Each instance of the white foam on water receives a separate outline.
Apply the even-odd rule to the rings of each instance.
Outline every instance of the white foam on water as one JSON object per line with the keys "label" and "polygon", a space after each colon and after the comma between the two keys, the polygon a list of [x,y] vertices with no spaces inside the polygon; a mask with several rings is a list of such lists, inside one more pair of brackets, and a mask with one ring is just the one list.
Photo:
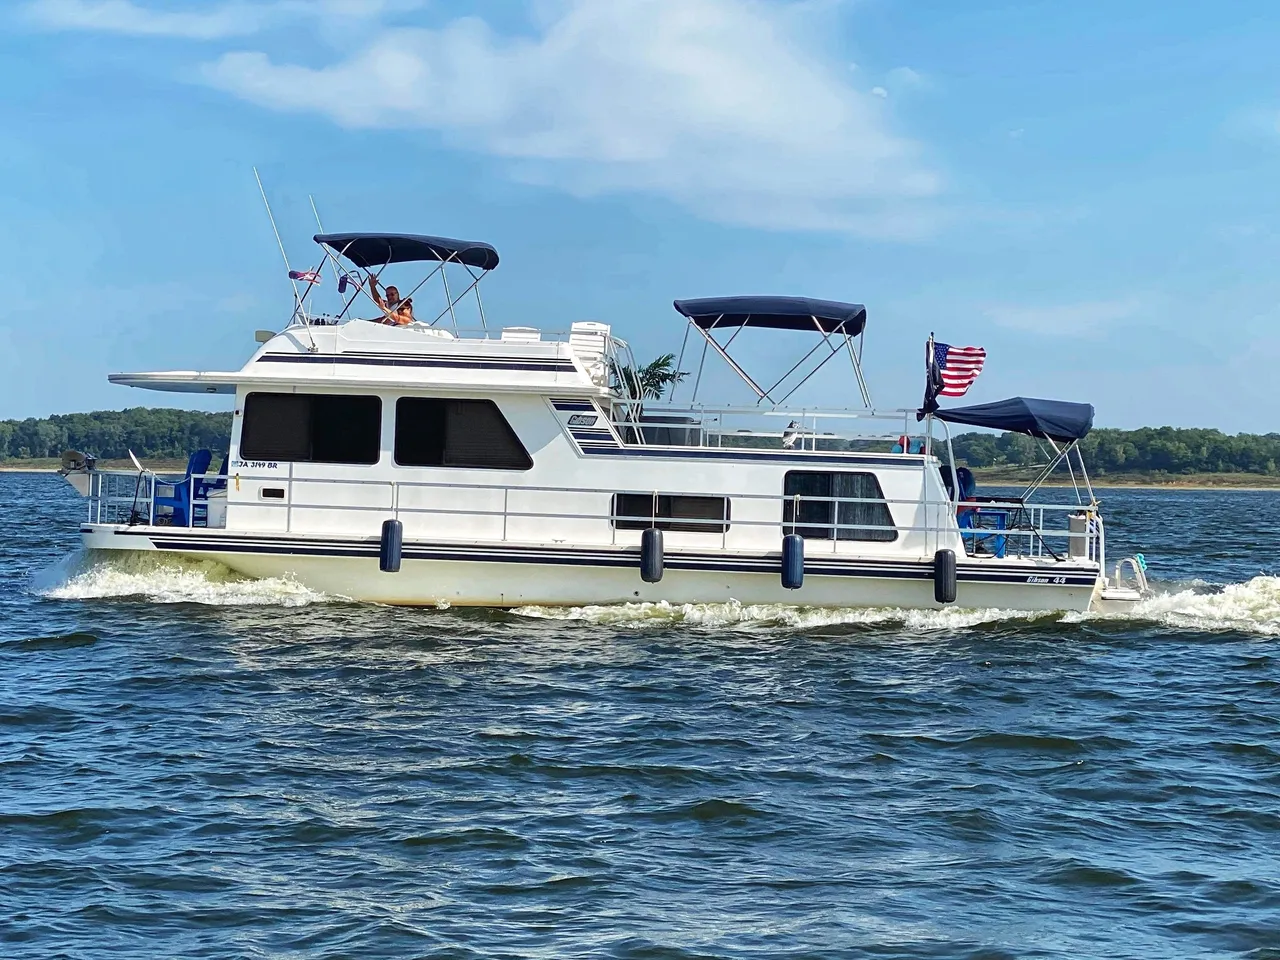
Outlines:
{"label": "white foam on water", "polygon": [[1067,615],[1068,622],[1087,620],[1121,620],[1154,622],[1177,628],[1210,631],[1239,631],[1268,636],[1280,636],[1280,577],[1258,576],[1244,583],[1231,584],[1207,591],[1202,581],[1193,581],[1189,587],[1163,592],[1135,604],[1130,610]]}
{"label": "white foam on water", "polygon": [[32,591],[50,599],[77,600],[123,598],[142,598],[154,603],[193,603],[217,606],[252,605],[302,606],[335,599],[312,590],[289,578],[254,579],[243,576],[216,562],[131,551],[77,551],[33,578]]}
{"label": "white foam on water", "polygon": [[542,619],[639,626],[680,624],[719,627],[759,625],[804,628],[838,625],[900,625],[906,632],[932,632],[967,628],[989,623],[1050,618],[1066,623],[1097,621],[1120,621],[1158,623],[1174,628],[1208,631],[1238,631],[1267,636],[1280,635],[1280,577],[1260,576],[1243,583],[1212,587],[1202,581],[1164,592],[1119,611],[1076,613],[1052,613],[998,609],[969,609],[915,610],[895,608],[830,608],[772,604],[651,602],[569,607],[525,606],[511,611],[518,615]]}
{"label": "white foam on water", "polygon": [[[1214,587],[1197,580],[1160,593],[1123,611],[1053,614],[997,609],[912,610],[896,608],[833,608],[775,604],[647,602],[564,607],[524,606],[510,612],[523,617],[613,625],[685,625],[717,628],[767,626],[801,629],[837,625],[899,625],[907,632],[933,632],[968,628],[984,624],[1051,617],[1066,623],[1116,621],[1156,623],[1177,629],[1244,632],[1262,636],[1280,636],[1280,577],[1258,576],[1246,582]],[[312,590],[290,578],[251,579],[218,563],[143,552],[76,551],[32,579],[32,592],[52,599],[69,600],[140,598],[156,603],[195,603],[215,606],[244,605],[301,606],[343,599]]]}
{"label": "white foam on water", "polygon": [[512,609],[514,614],[533,618],[589,622],[610,625],[663,625],[678,624],[717,627],[758,625],[806,628],[834,625],[865,625],[898,624],[912,631],[936,631],[970,627],[985,623],[1046,616],[1023,611],[983,609],[912,610],[896,608],[844,608],[810,607],[782,604],[745,604],[731,600],[719,603],[670,603],[665,601],[569,607],[529,606]]}

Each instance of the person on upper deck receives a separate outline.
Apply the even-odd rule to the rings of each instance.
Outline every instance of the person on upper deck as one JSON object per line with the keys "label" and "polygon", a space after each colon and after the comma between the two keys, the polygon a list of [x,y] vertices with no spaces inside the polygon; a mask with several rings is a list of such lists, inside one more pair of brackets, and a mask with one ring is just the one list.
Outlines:
{"label": "person on upper deck", "polygon": [[397,286],[389,285],[385,288],[386,299],[379,293],[377,280],[371,273],[368,278],[369,291],[372,298],[385,315],[385,319],[379,322],[395,325],[407,325],[414,322],[412,298],[401,300]]}

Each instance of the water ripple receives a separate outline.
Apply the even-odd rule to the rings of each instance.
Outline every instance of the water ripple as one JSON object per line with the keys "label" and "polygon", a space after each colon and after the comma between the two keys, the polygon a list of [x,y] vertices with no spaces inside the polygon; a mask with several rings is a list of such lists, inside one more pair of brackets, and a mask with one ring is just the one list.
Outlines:
{"label": "water ripple", "polygon": [[[104,560],[73,551],[78,506],[51,477],[0,476],[0,489],[21,507],[0,518],[6,549],[0,556],[0,875],[3,957],[308,956],[735,958],[928,957],[932,958],[1239,957],[1280,960],[1280,708],[1280,581],[1264,573],[1280,545],[1280,495],[1108,493],[1112,550],[1145,549],[1163,592],[1129,616],[1029,616],[1003,611],[851,611],[732,603],[502,611],[385,609],[314,594],[289,581],[246,581],[215,565]],[[1250,536],[1195,552],[1245,515]]]}

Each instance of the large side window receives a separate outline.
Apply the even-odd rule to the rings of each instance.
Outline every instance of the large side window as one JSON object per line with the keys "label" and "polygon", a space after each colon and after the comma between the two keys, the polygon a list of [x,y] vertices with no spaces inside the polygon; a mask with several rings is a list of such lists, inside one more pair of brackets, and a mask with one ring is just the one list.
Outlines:
{"label": "large side window", "polygon": [[533,460],[495,403],[489,400],[406,397],[397,400],[394,450],[396,463],[405,466],[433,466],[513,470],[529,470]]}
{"label": "large side window", "polygon": [[290,394],[253,392],[246,397],[239,453],[241,459],[304,462],[375,464],[379,458],[381,431],[381,400],[373,396]]}
{"label": "large side window", "polygon": [[790,471],[784,477],[785,500],[783,513],[784,533],[795,532],[808,539],[827,539],[890,542],[899,537],[876,475],[866,472],[824,472]]}
{"label": "large side window", "polygon": [[619,493],[614,495],[612,508],[613,522],[616,529],[645,529],[651,527],[673,531],[723,533],[730,527],[730,500],[725,497]]}

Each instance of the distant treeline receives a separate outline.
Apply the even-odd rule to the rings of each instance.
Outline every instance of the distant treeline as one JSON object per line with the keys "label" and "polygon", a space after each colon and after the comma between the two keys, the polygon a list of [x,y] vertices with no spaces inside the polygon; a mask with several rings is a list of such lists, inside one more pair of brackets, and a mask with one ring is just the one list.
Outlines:
{"label": "distant treeline", "polygon": [[[1081,443],[1086,465],[1093,476],[1159,472],[1173,474],[1210,473],[1242,473],[1276,475],[1280,461],[1280,433],[1227,435],[1217,430],[1160,427],[1129,430],[1102,428],[1093,430]],[[952,440],[956,457],[975,467],[1029,465],[1046,461],[1035,440],[1014,433],[994,434],[965,433]]]}
{"label": "distant treeline", "polygon": [[18,420],[0,420],[0,459],[57,458],[64,450],[73,449],[105,459],[125,458],[130,450],[142,458],[184,458],[192,451],[207,447],[216,455],[228,449],[232,414],[138,407],[119,411],[102,411]]}
{"label": "distant treeline", "polygon": [[[52,416],[44,419],[0,420],[0,459],[56,458],[69,448],[107,459],[125,458],[130,450],[144,458],[183,458],[196,449],[208,448],[216,455],[228,449],[232,414],[140,407],[123,410]],[[1266,475],[1280,474],[1280,433],[1228,435],[1216,430],[1163,427],[1133,430],[1095,429],[1081,443],[1088,468],[1095,475],[1162,472],[1173,474],[1208,473],[1246,473]],[[1031,465],[1045,461],[1040,447],[1033,439],[1013,433],[999,434],[965,433],[953,438],[954,455],[974,467]]]}

